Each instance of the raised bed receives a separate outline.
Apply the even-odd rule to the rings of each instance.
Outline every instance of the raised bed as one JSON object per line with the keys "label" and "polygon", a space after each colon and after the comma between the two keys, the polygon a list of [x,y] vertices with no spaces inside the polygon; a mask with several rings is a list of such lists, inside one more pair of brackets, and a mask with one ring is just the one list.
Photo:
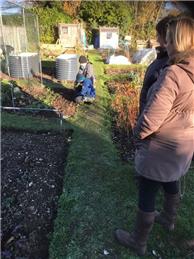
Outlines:
{"label": "raised bed", "polygon": [[53,221],[56,215],[58,199],[62,191],[65,164],[72,133],[71,131],[65,131],[61,134],[48,132],[42,133],[34,133],[18,131],[8,131],[2,130],[2,157],[1,157],[2,171],[2,258],[48,258],[49,235],[51,234],[53,227]]}

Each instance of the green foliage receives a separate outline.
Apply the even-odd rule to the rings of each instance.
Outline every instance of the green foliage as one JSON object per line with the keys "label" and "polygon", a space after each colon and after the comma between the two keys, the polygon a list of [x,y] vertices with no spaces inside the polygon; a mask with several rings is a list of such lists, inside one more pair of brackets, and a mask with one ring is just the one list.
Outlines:
{"label": "green foliage", "polygon": [[13,14],[15,15],[2,15],[2,19],[3,25],[10,26],[23,26],[23,19],[22,15],[18,14]]}
{"label": "green foliage", "polygon": [[87,23],[90,30],[88,31],[90,32],[89,36],[91,39],[91,30],[94,29],[98,29],[99,26],[119,26],[120,30],[120,35],[122,35],[126,34],[132,21],[130,12],[129,5],[127,2],[123,1],[114,2],[110,1],[83,1],[81,4],[80,8],[79,17],[85,21]]}
{"label": "green foliage", "polygon": [[56,7],[51,8],[47,7],[45,8],[35,7],[31,9],[38,17],[39,21],[40,35],[40,41],[44,43],[55,43],[58,38],[58,33],[57,29],[58,23],[70,23],[72,22],[72,18]]}
{"label": "green foliage", "polygon": [[63,1],[47,1],[33,0],[33,4],[34,6],[38,6],[44,8],[48,7],[50,8],[54,8],[54,7],[58,9],[58,10],[62,10],[63,8]]}
{"label": "green foliage", "polygon": [[131,87],[136,88],[140,88],[138,87],[142,86],[143,82],[142,77],[141,79],[140,73],[134,72],[129,72],[128,76],[130,76],[128,77],[132,80],[131,83]]}
{"label": "green foliage", "polygon": [[132,34],[134,39],[138,39],[147,40],[150,38],[155,37],[155,26],[158,21],[158,18],[160,14],[160,11],[164,1],[130,1],[130,5],[132,17],[133,23],[132,21],[132,25],[130,28],[130,34]]}
{"label": "green foliage", "polygon": [[155,36],[155,25],[157,21],[162,3],[164,1],[82,1],[80,8],[79,17],[87,23],[89,36],[91,40],[91,33],[92,29],[97,29],[101,26],[118,26],[120,31],[120,35],[121,37],[127,34],[131,34],[133,37],[133,39],[141,39],[146,40],[150,38]]}

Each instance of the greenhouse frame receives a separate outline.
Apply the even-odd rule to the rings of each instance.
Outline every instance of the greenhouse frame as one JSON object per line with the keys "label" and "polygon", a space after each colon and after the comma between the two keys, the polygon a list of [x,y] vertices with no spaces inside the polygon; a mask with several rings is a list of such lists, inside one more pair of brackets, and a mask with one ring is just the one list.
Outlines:
{"label": "greenhouse frame", "polygon": [[39,34],[39,27],[38,20],[36,15],[29,11],[29,9],[11,2],[6,1],[0,4],[1,15],[1,28],[0,32],[1,48],[0,50],[1,54],[1,71],[6,74],[13,78],[31,78],[38,75],[42,80],[42,73],[40,56],[39,49],[40,51]]}

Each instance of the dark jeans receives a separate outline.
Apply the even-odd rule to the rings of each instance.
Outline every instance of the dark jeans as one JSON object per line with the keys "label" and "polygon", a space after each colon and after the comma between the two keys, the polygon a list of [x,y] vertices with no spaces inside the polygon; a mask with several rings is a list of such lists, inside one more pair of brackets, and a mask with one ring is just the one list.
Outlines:
{"label": "dark jeans", "polygon": [[164,191],[169,194],[177,194],[179,191],[179,183],[178,181],[170,182],[160,182],[148,179],[144,177],[140,176],[139,177],[139,198],[138,205],[141,210],[147,212],[153,212],[155,209],[155,203],[156,195],[160,187],[163,187]]}

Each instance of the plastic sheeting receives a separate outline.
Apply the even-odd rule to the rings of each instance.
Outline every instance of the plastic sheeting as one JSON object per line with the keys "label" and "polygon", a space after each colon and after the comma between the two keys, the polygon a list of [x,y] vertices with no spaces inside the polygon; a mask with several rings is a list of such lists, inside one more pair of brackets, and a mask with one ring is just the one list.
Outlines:
{"label": "plastic sheeting", "polygon": [[148,65],[154,61],[156,59],[157,55],[156,50],[152,48],[142,48],[142,49],[135,53],[133,57],[133,63],[143,64]]}
{"label": "plastic sheeting", "polygon": [[107,58],[106,63],[109,64],[116,64],[120,65],[118,64],[130,65],[131,63],[128,59],[127,57],[121,55],[115,56],[116,55],[111,55],[111,56]]}

